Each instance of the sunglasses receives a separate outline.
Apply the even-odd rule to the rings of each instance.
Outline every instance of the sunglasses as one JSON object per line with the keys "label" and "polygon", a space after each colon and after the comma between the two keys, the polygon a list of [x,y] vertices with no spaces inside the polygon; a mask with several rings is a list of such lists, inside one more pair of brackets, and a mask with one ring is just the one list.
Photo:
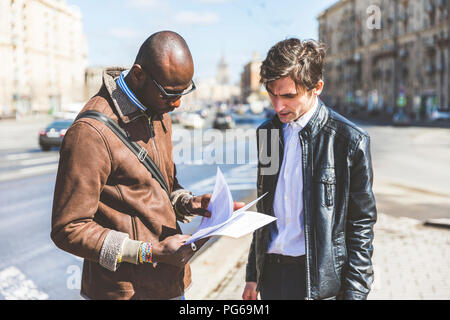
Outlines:
{"label": "sunglasses", "polygon": [[173,92],[167,92],[162,85],[159,84],[154,78],[147,68],[146,68],[142,66],[140,67],[151,77],[153,81],[160,91],[163,97],[164,98],[172,100],[173,99],[180,99],[181,97],[190,93],[196,89],[195,83],[191,79],[190,85],[185,89],[181,92],[171,93]]}

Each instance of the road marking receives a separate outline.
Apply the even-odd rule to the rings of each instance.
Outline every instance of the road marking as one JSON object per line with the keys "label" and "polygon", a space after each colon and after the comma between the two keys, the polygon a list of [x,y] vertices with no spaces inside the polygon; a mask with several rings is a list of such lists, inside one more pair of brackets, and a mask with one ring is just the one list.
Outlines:
{"label": "road marking", "polygon": [[59,156],[46,156],[48,157],[37,158],[18,161],[14,160],[9,160],[11,161],[7,162],[0,163],[0,168],[4,168],[22,166],[29,166],[48,163],[52,162],[56,162],[59,160]]}
{"label": "road marking", "polygon": [[4,296],[6,300],[45,300],[49,298],[47,294],[39,290],[32,280],[26,278],[26,277],[17,267],[12,266],[7,268],[0,271],[0,294]]}
{"label": "road marking", "polygon": [[[252,164],[246,164],[234,168],[224,173],[225,178],[230,189],[230,191],[239,191],[256,189],[256,165]],[[207,190],[213,190],[216,180],[216,176],[214,175],[191,185],[189,188],[191,190],[195,193],[204,193],[209,191]]]}
{"label": "road marking", "polygon": [[8,160],[21,160],[30,158],[34,155],[36,155],[33,153],[22,153],[18,154],[13,154],[5,156],[4,158]]}
{"label": "road marking", "polygon": [[19,153],[9,154],[6,156],[4,156],[4,159],[9,160],[19,160],[28,159],[34,156],[36,156],[36,152],[28,152],[24,153]]}
{"label": "road marking", "polygon": [[[2,207],[2,212],[0,212],[0,231],[4,236],[7,232],[11,232],[12,228],[19,228],[24,225],[30,222],[30,218],[35,219],[45,219],[51,211],[51,209],[46,208],[39,210],[33,210],[32,212],[26,211],[28,212],[19,211],[21,212],[14,215],[8,214],[7,215],[8,211],[4,211]],[[50,201],[51,203],[51,196],[50,199],[46,197],[46,205]],[[11,213],[11,210],[8,212]]]}
{"label": "road marking", "polygon": [[53,156],[49,157],[41,158],[25,160],[19,162],[19,164],[24,166],[40,164],[52,162],[58,161],[59,160],[59,156]]}
{"label": "road marking", "polygon": [[58,163],[54,163],[48,165],[32,167],[30,168],[26,168],[17,170],[4,174],[0,174],[0,182],[1,182],[14,179],[18,179],[26,176],[33,175],[43,174],[47,173],[54,172],[56,171],[58,167]]}
{"label": "road marking", "polygon": [[58,167],[58,163],[54,163],[56,164],[45,165],[43,166],[39,166],[28,168],[21,169],[18,171],[22,174],[28,174],[32,173],[32,174],[36,173],[40,173],[49,171],[53,171],[57,169]]}

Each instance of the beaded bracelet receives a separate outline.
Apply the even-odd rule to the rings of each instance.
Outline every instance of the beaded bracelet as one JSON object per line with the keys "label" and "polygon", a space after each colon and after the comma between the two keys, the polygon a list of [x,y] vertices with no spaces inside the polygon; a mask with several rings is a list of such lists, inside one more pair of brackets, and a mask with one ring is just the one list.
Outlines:
{"label": "beaded bracelet", "polygon": [[143,242],[141,245],[140,250],[140,258],[143,264],[144,263],[151,263],[151,244],[147,242]]}
{"label": "beaded bracelet", "polygon": [[141,264],[145,263],[149,263],[153,264],[154,267],[156,267],[157,263],[154,263],[152,259],[152,243],[145,242],[141,242],[138,255],[139,257],[139,261]]}

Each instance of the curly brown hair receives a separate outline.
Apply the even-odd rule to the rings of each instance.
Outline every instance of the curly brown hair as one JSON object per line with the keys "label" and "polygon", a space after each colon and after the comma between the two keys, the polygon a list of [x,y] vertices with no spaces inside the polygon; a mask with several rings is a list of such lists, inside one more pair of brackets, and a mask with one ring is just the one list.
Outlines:
{"label": "curly brown hair", "polygon": [[323,69],[326,52],[326,46],[321,42],[313,40],[307,40],[303,41],[296,38],[290,38],[279,42],[272,47],[269,51],[266,58],[262,63],[260,71],[261,83],[265,85],[269,82],[276,80],[283,77],[288,76],[299,86],[305,88],[309,91],[316,87],[317,83],[323,79]]}

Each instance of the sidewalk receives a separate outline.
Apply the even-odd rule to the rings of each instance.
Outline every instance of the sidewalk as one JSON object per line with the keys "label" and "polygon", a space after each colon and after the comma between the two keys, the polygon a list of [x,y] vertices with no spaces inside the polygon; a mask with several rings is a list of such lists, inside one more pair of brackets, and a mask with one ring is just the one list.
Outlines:
{"label": "sidewalk", "polygon": [[[395,125],[392,120],[393,116],[392,114],[388,114],[370,115],[366,113],[362,113],[355,115],[347,114],[343,114],[345,117],[354,122],[374,125],[387,126],[393,126]],[[444,119],[436,120],[421,120],[411,119],[407,127],[418,127],[441,128],[450,128],[450,120],[442,120]]]}
{"label": "sidewalk", "polygon": [[[378,220],[375,226],[374,251],[373,260],[375,275],[375,280],[369,298],[377,300],[384,299],[390,300],[411,299],[425,300],[432,299],[450,299],[450,230],[426,226],[420,221],[408,218],[393,217],[382,213],[378,213]],[[205,300],[240,300],[245,283],[245,268],[252,235],[248,235],[239,239],[221,237],[191,263],[193,284],[186,294],[186,299]]]}

